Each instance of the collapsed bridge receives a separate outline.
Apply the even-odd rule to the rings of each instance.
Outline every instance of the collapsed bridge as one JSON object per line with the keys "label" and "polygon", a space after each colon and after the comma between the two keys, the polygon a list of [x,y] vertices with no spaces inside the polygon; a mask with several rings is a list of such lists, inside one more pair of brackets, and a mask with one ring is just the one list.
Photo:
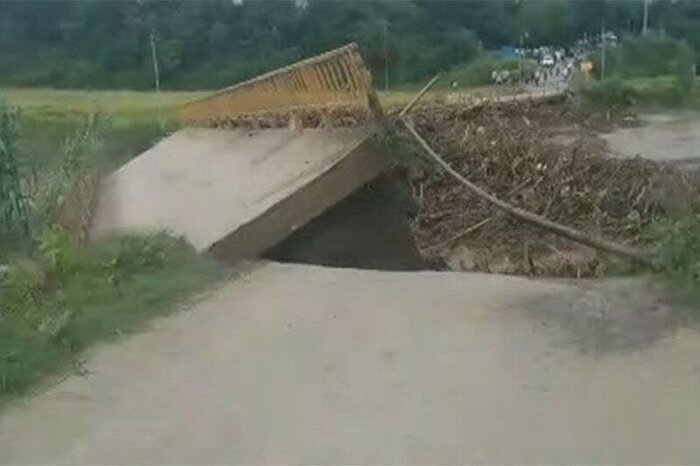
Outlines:
{"label": "collapsed bridge", "polygon": [[169,136],[104,179],[99,186],[88,235],[92,239],[120,233],[165,230],[181,235],[200,252],[212,252],[229,260],[253,257],[270,248],[383,172],[388,167],[371,138],[376,126],[372,118],[381,112],[371,86],[371,78],[354,43],[218,91],[207,97],[184,105],[178,113],[186,127]]}

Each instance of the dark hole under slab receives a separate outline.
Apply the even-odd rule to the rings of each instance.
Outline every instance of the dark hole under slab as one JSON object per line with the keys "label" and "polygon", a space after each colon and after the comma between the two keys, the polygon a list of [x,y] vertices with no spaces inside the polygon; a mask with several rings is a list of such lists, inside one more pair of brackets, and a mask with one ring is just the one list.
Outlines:
{"label": "dark hole under slab", "polygon": [[381,177],[371,182],[291,235],[265,254],[266,258],[280,262],[301,263],[327,266],[379,270],[407,271],[432,270],[440,267],[423,258],[418,249],[410,227],[410,220],[417,212],[417,205],[407,181],[396,174]]}

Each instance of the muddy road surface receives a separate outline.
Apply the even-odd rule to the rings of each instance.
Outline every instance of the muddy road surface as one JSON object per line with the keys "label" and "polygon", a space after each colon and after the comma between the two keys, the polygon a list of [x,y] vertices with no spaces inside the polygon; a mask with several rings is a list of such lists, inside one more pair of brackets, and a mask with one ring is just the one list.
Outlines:
{"label": "muddy road surface", "polygon": [[181,313],[154,323],[147,331],[98,348],[89,355],[86,376],[72,376],[36,396],[13,404],[0,417],[0,462],[6,464],[133,464],[448,463],[694,463],[700,460],[697,433],[700,429],[700,336],[688,328],[676,328],[671,307],[646,281],[638,279],[576,285],[484,274],[429,272],[382,272],[260,262]]}
{"label": "muddy road surface", "polygon": [[626,128],[619,128],[612,132],[602,136],[608,143],[613,156],[626,157],[633,157],[638,155],[653,160],[663,162],[684,162],[700,164],[700,154],[697,149],[700,138],[700,112],[688,111],[666,112],[660,113],[649,113],[640,115],[641,126]]}

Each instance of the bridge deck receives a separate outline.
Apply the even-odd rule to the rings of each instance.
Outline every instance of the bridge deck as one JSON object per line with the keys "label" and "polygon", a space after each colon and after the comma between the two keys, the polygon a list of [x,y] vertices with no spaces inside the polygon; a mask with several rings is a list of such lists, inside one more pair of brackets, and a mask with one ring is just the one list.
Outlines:
{"label": "bridge deck", "polygon": [[379,174],[385,166],[367,138],[368,128],[307,129],[303,130],[275,129],[261,130],[186,128],[165,139],[106,178],[100,189],[91,232],[92,238],[117,233],[165,229],[184,236],[198,251],[212,251],[233,259],[253,256],[272,246]]}

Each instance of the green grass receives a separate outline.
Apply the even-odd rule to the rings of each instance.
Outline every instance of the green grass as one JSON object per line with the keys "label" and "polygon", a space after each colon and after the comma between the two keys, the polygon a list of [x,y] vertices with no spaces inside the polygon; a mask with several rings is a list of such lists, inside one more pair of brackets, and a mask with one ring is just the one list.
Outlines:
{"label": "green grass", "polygon": [[525,72],[534,72],[537,65],[535,61],[527,59],[501,59],[485,55],[464,65],[459,65],[454,67],[447,73],[442,81],[443,85],[446,86],[456,83],[457,87],[471,87],[482,86],[492,84],[492,72],[506,70],[512,72],[517,72],[522,69]]}
{"label": "green grass", "polygon": [[118,90],[112,91],[64,90],[40,88],[27,89],[9,88],[0,91],[9,103],[20,108],[28,115],[43,118],[69,119],[92,113],[99,112],[115,117],[131,119],[160,117],[169,119],[173,118],[177,106],[207,95],[209,91],[171,92],[150,92]]}
{"label": "green grass", "polygon": [[[61,146],[65,140],[84,120],[88,115],[99,112],[103,121],[100,137],[103,141],[102,151],[95,155],[102,159],[106,170],[114,169],[150,147],[161,138],[179,127],[176,113],[177,106],[206,95],[210,91],[167,92],[62,90],[42,88],[29,89],[23,88],[0,89],[0,95],[21,111],[21,123],[28,152],[36,166],[49,168],[57,161]],[[386,109],[401,107],[410,101],[418,88],[377,93]],[[445,100],[446,91],[430,91],[421,102],[440,102]]]}
{"label": "green grass", "polygon": [[58,231],[51,231],[44,238],[35,257],[14,260],[0,281],[0,388],[0,403],[24,393],[47,376],[61,372],[73,366],[83,349],[95,342],[140,329],[148,319],[177,309],[178,302],[202,290],[222,273],[212,261],[199,255],[182,241],[161,233],[147,236],[133,236],[80,246],[71,242]]}
{"label": "green grass", "polygon": [[676,76],[665,75],[656,77],[646,78],[639,77],[631,78],[612,77],[601,81],[587,81],[579,83],[578,88],[587,101],[597,107],[606,108],[621,108],[633,106],[640,107],[653,107],[657,106],[675,108],[700,108],[700,81],[695,80],[690,90],[681,84]]}
{"label": "green grass", "polygon": [[179,126],[176,113],[177,106],[207,94],[207,92],[159,92],[62,90],[46,89],[10,89],[0,89],[0,94],[9,103],[19,109],[23,136],[30,159],[37,167],[51,167],[56,161],[66,137],[74,132],[87,116],[98,113],[102,116],[101,138],[103,142],[102,149],[96,156],[101,157],[105,170],[114,169],[153,145],[159,139]]}
{"label": "green grass", "polygon": [[689,309],[695,318],[700,316],[700,214],[692,213],[675,220],[669,219],[658,221],[649,227],[649,235],[657,247],[658,266],[672,285],[680,292],[680,296],[691,305]]}
{"label": "green grass", "polygon": [[[75,244],[51,224],[51,216],[41,215],[42,197],[37,195],[32,198],[33,221],[31,235],[25,235],[26,248],[0,246],[0,402],[25,393],[47,377],[72,367],[83,349],[95,342],[139,329],[149,319],[176,309],[179,302],[205,288],[222,273],[213,262],[199,255],[183,242],[163,234],[124,238],[89,244]],[[19,134],[5,135],[0,141],[17,143],[22,164],[32,167],[40,186],[51,187],[65,168],[77,130],[91,114],[100,113],[95,144],[89,144],[82,160],[90,171],[115,168],[149,147],[178,124],[172,118],[177,104],[194,97],[197,93],[86,92],[80,91],[14,90],[3,93],[11,103],[20,107]]]}

